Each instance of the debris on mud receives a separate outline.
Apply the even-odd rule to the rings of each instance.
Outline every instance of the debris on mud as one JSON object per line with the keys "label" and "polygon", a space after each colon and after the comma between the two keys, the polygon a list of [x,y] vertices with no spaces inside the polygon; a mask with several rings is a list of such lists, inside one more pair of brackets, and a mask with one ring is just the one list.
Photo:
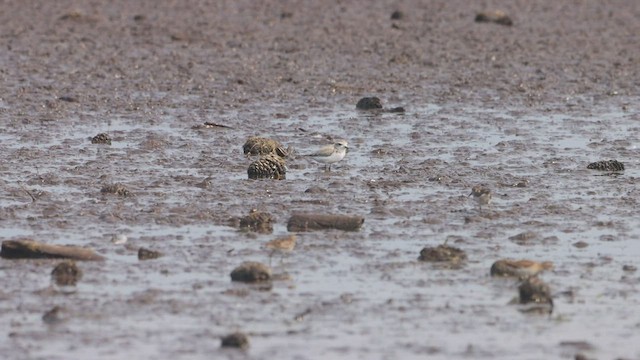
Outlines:
{"label": "debris on mud", "polygon": [[252,209],[249,215],[246,216],[239,219],[239,223],[236,219],[231,219],[239,226],[241,230],[246,230],[255,232],[268,234],[273,232],[273,219],[271,214],[265,212],[257,211],[256,209]]}
{"label": "debris on mud", "polygon": [[323,214],[303,213],[299,213],[291,216],[288,222],[287,227],[288,231],[292,232],[299,231],[301,232],[308,231],[330,229],[335,229],[347,231],[356,231],[360,229],[365,219],[361,217],[357,216]]}
{"label": "debris on mud", "polygon": [[364,97],[359,100],[356,105],[356,109],[361,110],[379,110],[383,108],[381,101],[378,97]]}
{"label": "debris on mud", "polygon": [[116,184],[110,184],[106,185],[101,188],[101,193],[106,194],[114,194],[120,196],[127,197],[132,195],[132,193],[123,185],[119,183],[114,183]]}
{"label": "debris on mud", "polygon": [[613,172],[618,171],[624,171],[625,169],[624,164],[616,160],[605,160],[601,161],[595,162],[588,164],[587,169],[590,169],[602,171],[609,171]]}
{"label": "debris on mud", "polygon": [[227,125],[210,122],[205,122],[205,123],[192,126],[192,129],[198,130],[199,129],[232,129],[232,127]]}
{"label": "debris on mud", "polygon": [[243,333],[239,332],[235,332],[225,336],[221,338],[221,347],[236,348],[243,349],[247,349],[249,346],[249,339],[247,335]]}
{"label": "debris on mud", "polygon": [[475,18],[475,22],[482,23],[484,22],[489,23],[494,23],[507,26],[513,26],[513,21],[507,14],[502,11],[497,10],[495,11],[491,11],[478,13]]}
{"label": "debris on mud", "polygon": [[92,250],[75,246],[55,245],[50,245],[32,240],[26,239],[24,240],[11,240],[3,241],[1,246],[0,257],[8,259],[35,258],[64,258],[78,260],[104,260],[104,257],[97,254]]}
{"label": "debris on mud", "polygon": [[141,260],[147,260],[156,259],[163,256],[161,252],[149,249],[142,247],[138,249],[138,259]]}
{"label": "debris on mud", "polygon": [[272,271],[268,266],[261,263],[255,262],[244,262],[233,270],[230,275],[232,281],[249,283],[264,282],[271,280],[272,276]]}
{"label": "debris on mud", "polygon": [[267,138],[253,136],[249,137],[243,146],[243,151],[245,155],[262,155],[275,154],[283,158],[287,157],[289,150],[284,148],[284,146],[279,142],[275,140]]}
{"label": "debris on mud", "polygon": [[251,163],[247,171],[249,179],[265,179],[284,180],[286,177],[286,170],[287,170],[285,162],[283,158],[274,154],[269,154]]}
{"label": "debris on mud", "polygon": [[72,286],[76,285],[78,281],[82,278],[82,271],[78,267],[75,262],[71,260],[61,262],[55,266],[51,273],[52,278],[57,286]]}
{"label": "debris on mud", "polygon": [[519,298],[520,304],[529,304],[531,303],[545,305],[545,310],[546,308],[550,314],[553,308],[553,302],[549,286],[537,277],[529,277],[521,283],[518,288],[519,292]]}
{"label": "debris on mud", "polygon": [[111,145],[112,141],[109,135],[105,133],[99,133],[91,139],[91,143],[94,144],[104,144]]}
{"label": "debris on mud", "polygon": [[548,270],[553,268],[553,262],[542,262],[542,263],[529,260],[517,260],[503,259],[497,261],[492,264],[490,271],[491,276],[514,277],[525,279],[529,277],[534,276],[543,271]]}
{"label": "debris on mud", "polygon": [[464,261],[468,258],[466,254],[463,250],[453,247],[446,245],[439,245],[436,247],[425,247],[420,251],[420,255],[418,258],[419,261],[430,262],[437,262],[448,263],[455,267],[459,266]]}

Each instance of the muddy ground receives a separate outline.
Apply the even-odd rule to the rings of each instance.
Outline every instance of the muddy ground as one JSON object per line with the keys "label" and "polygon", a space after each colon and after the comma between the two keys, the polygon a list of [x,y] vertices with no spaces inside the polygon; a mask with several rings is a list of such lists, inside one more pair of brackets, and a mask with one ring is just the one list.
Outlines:
{"label": "muddy ground", "polygon": [[[59,260],[0,260],[3,287],[0,291],[0,351],[6,359],[227,358],[496,359],[585,358],[639,358],[640,303],[638,267],[640,230],[638,216],[638,88],[640,84],[640,2],[634,1],[404,1],[134,1],[8,1],[0,12],[0,175],[0,222],[3,240],[29,238],[54,244],[74,244],[92,248],[108,259],[103,262],[80,262],[83,277],[73,289],[53,286],[50,273]],[[552,288],[554,305],[552,314],[528,314],[509,302],[517,295],[518,280],[491,279],[489,266],[501,257],[555,262],[555,269],[540,276]],[[296,211],[362,216],[366,220],[360,232],[326,231],[300,233],[293,253],[271,256],[265,242],[287,234],[286,221]],[[242,144],[251,135],[269,136],[292,148],[286,180],[248,180]],[[280,279],[266,289],[231,282],[229,273],[243,261],[269,262]],[[339,137],[349,140],[350,153],[329,172],[301,156]],[[421,248],[446,243],[466,251],[464,266],[452,268],[417,261]],[[253,210],[269,212],[275,220],[272,234],[238,231],[233,220]],[[355,111],[355,103],[363,96],[378,96],[386,107],[404,106],[405,114]],[[486,184],[494,193],[493,205],[480,211],[467,196],[475,184]],[[249,335],[249,349],[221,349],[219,338],[237,330]],[[613,175],[586,169],[590,162],[615,158],[625,164],[626,171]],[[513,21],[513,26],[473,21],[479,11],[503,10]],[[138,261],[140,246],[162,252],[160,259]],[[92,136],[107,132],[112,145],[91,144]],[[120,183],[129,193],[109,194],[102,187]],[[209,121],[229,127],[193,128]]]}

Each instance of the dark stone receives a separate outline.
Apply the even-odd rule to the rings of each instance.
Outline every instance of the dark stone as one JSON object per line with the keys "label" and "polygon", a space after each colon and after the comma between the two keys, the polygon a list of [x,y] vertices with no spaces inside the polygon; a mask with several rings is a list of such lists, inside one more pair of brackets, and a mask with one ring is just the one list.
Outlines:
{"label": "dark stone", "polygon": [[74,286],[82,277],[82,271],[79,269],[74,261],[69,260],[61,262],[53,268],[51,275],[53,279],[58,286]]}
{"label": "dark stone", "polygon": [[108,134],[104,133],[100,133],[92,138],[91,141],[92,144],[104,144],[111,145],[111,139]]}
{"label": "dark stone", "polygon": [[378,97],[366,97],[359,100],[356,105],[356,109],[361,110],[378,110],[383,108],[381,101]]}
{"label": "dark stone", "polygon": [[148,249],[141,247],[138,252],[138,259],[141,260],[145,260],[156,259],[163,256],[161,252]]}
{"label": "dark stone", "polygon": [[240,332],[236,332],[225,336],[221,338],[221,347],[237,348],[241,349],[245,349],[249,347],[249,340],[247,335]]}
{"label": "dark stone", "polygon": [[406,110],[402,107],[393,107],[395,108],[388,109],[387,112],[392,113],[404,113],[405,111]]}
{"label": "dark stone", "polygon": [[602,171],[624,171],[625,169],[624,164],[616,160],[603,160],[605,161],[601,161],[590,163],[587,167],[587,169],[599,170]]}
{"label": "dark stone", "polygon": [[272,276],[271,269],[267,266],[261,263],[255,262],[244,262],[233,270],[230,275],[232,281],[239,282],[251,283],[264,282],[271,280]]}
{"label": "dark stone", "polygon": [[275,154],[268,154],[250,164],[247,171],[249,179],[269,179],[282,180],[286,178],[286,170],[287,170],[285,162],[283,158]]}

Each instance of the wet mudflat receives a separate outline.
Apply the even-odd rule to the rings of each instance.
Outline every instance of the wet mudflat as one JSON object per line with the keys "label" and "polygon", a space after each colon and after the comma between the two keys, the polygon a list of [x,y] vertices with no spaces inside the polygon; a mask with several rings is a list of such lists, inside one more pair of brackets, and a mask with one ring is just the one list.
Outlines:
{"label": "wet mudflat", "polygon": [[[313,3],[281,2],[105,2],[98,1],[16,2],[6,3],[0,16],[2,94],[0,98],[0,220],[3,241],[27,238],[58,245],[88,246],[107,260],[75,263],[82,275],[69,287],[54,282],[51,272],[62,260],[0,260],[4,286],[0,291],[0,351],[10,359],[217,358],[499,358],[510,359],[569,358],[638,358],[639,273],[638,164],[638,110],[640,5],[633,1],[493,2],[489,9],[462,1]],[[518,296],[518,279],[489,277],[490,265],[503,258],[554,262],[554,268],[538,275],[552,290],[552,314],[529,311],[511,301]],[[285,180],[248,180],[247,169],[253,159],[243,155],[244,140],[257,135],[275,139],[290,149]],[[291,251],[274,251],[267,242],[288,237],[287,220],[297,212],[339,214],[365,218],[360,231],[328,230],[296,233],[296,246]],[[349,140],[350,153],[330,171],[301,155],[339,138]],[[273,280],[266,285],[231,282],[230,272],[248,260],[271,265]],[[447,244],[465,252],[465,259],[454,264],[418,261],[422,249]],[[273,218],[272,232],[241,231],[236,225],[255,208]],[[379,96],[385,108],[404,107],[405,113],[356,110],[355,105],[364,96]],[[513,21],[513,26],[474,21],[479,11],[503,10]],[[481,209],[468,197],[472,187],[481,184],[493,190],[492,204]],[[624,172],[587,170],[588,163],[611,159],[624,163]],[[248,335],[235,341],[245,350],[221,346],[221,337],[238,332]],[[138,260],[140,247],[161,253],[162,257]],[[91,143],[100,133],[107,134],[112,144]]]}

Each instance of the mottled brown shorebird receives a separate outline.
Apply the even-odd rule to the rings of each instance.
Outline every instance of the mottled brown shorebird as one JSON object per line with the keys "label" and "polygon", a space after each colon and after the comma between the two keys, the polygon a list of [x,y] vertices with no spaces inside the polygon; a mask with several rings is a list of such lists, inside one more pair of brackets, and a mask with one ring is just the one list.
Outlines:
{"label": "mottled brown shorebird", "polygon": [[473,187],[471,192],[468,196],[473,196],[474,201],[478,204],[480,211],[482,211],[482,205],[490,205],[492,198],[492,194],[491,190],[481,185],[477,185]]}
{"label": "mottled brown shorebird", "polygon": [[296,246],[297,238],[295,234],[291,234],[291,235],[283,237],[277,238],[266,243],[265,247],[272,250],[270,254],[270,260],[274,253],[279,252],[282,254],[286,252],[290,252],[294,250],[295,246]]}
{"label": "mottled brown shorebird", "polygon": [[519,260],[503,259],[495,262],[492,264],[490,272],[491,276],[506,276],[517,277],[521,279],[525,279],[529,277],[534,276],[545,270],[549,270],[553,268],[553,263],[547,261],[543,262],[539,262],[528,260]]}

